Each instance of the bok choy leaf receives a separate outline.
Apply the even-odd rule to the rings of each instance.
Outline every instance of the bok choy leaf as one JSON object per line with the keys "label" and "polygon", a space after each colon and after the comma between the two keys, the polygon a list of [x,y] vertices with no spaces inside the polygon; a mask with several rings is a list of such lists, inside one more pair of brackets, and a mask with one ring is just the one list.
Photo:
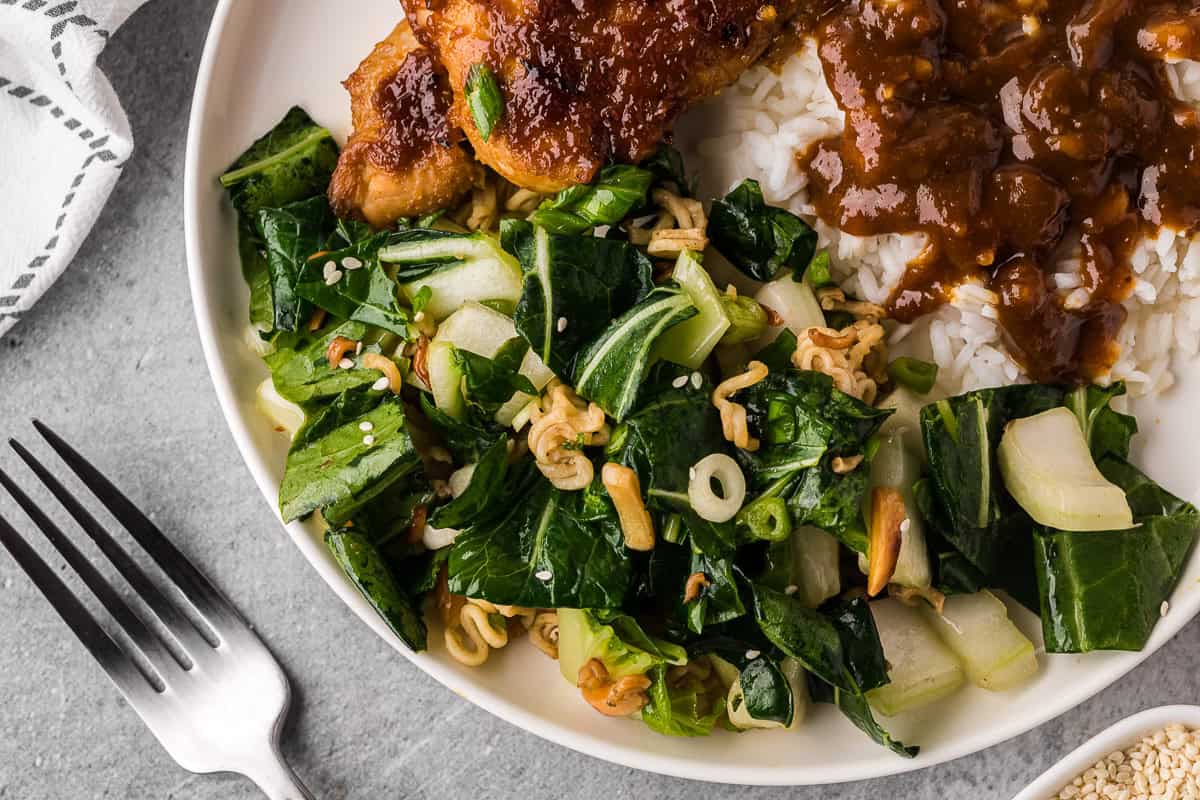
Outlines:
{"label": "bok choy leaf", "polygon": [[277,208],[262,209],[258,216],[258,229],[265,245],[274,311],[274,329],[282,331],[294,331],[306,319],[309,306],[297,292],[299,277],[304,266],[314,254],[328,247],[335,232],[336,220],[324,196],[318,196]]}
{"label": "bok choy leaf", "polygon": [[513,478],[499,517],[477,524],[460,533],[452,546],[449,562],[449,591],[503,605],[605,609],[619,609],[630,584],[632,571],[618,517],[606,496],[584,492],[564,492],[555,488],[538,473],[530,470]]}
{"label": "bok choy leaf", "polygon": [[654,176],[649,170],[629,165],[610,165],[603,168],[592,183],[573,186],[560,192],[553,198],[543,202],[530,218],[530,222],[553,233],[572,235],[582,233],[598,225],[613,225],[624,219],[630,212],[644,204]]}
{"label": "bok choy leaf", "polygon": [[601,335],[577,355],[574,371],[575,388],[580,396],[597,403],[605,412],[620,422],[630,413],[636,401],[639,387],[648,368],[652,348],[659,335],[670,327],[696,315],[697,311],[687,294],[672,283],[656,288],[634,307],[611,323]]}
{"label": "bok choy leaf", "polygon": [[1102,474],[1125,491],[1134,515],[1135,527],[1123,531],[1101,532],[1039,531],[1034,540],[1043,629],[1047,652],[1085,652],[1093,650],[1142,650],[1160,616],[1160,608],[1179,579],[1182,568],[1200,530],[1200,511],[1164,490],[1123,459],[1111,455],[1099,464]]}
{"label": "bok choy leaf", "polygon": [[387,234],[359,241],[346,247],[306,261],[300,272],[295,293],[338,318],[362,322],[407,338],[409,316],[398,300],[396,283],[385,272],[379,260],[378,254]]}
{"label": "bok choy leaf", "polygon": [[708,233],[714,247],[745,274],[758,281],[770,281],[784,268],[792,269],[793,277],[798,279],[814,256],[817,243],[817,233],[800,218],[784,209],[766,205],[758,182],[747,178],[724,198],[713,202],[709,218]]}
{"label": "bok choy leaf", "polygon": [[519,259],[524,275],[522,294],[514,315],[516,329],[545,364],[558,374],[569,374],[576,353],[604,330],[610,321],[619,316],[645,297],[653,287],[650,261],[637,249],[623,241],[591,237],[559,235],[523,221],[504,220],[502,236],[505,248]]}
{"label": "bok choy leaf", "polygon": [[275,337],[276,350],[263,358],[270,371],[276,391],[285,399],[302,405],[338,395],[347,390],[374,384],[380,377],[379,371],[359,368],[341,369],[328,363],[326,355],[330,342],[335,338],[342,337],[362,342],[369,332],[367,326],[357,322],[346,322],[314,332],[283,333]]}
{"label": "bok choy leaf", "polygon": [[[360,418],[342,426],[288,455],[279,498],[281,512],[285,523],[303,517],[318,509],[355,501],[386,476],[392,481],[418,468],[421,462],[406,429],[403,407],[398,400],[388,400]],[[360,428],[363,421],[372,424],[372,439],[367,439]],[[349,514],[338,514],[344,520]]]}
{"label": "bok choy leaf", "polygon": [[404,593],[382,555],[363,532],[353,528],[341,528],[326,532],[325,541],[335,559],[362,595],[397,636],[415,651],[425,650],[427,630],[419,608],[419,598],[415,600]]}

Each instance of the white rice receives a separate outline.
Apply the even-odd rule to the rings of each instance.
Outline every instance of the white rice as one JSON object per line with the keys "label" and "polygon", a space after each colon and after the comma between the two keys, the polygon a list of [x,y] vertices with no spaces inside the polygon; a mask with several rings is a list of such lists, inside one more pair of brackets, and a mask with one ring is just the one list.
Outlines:
{"label": "white rice", "polygon": [[[758,180],[768,203],[785,207],[812,223],[831,258],[834,275],[848,292],[871,302],[884,303],[926,241],[923,234],[856,237],[821,223],[808,201],[806,177],[798,167],[796,153],[812,143],[844,130],[844,116],[826,83],[814,42],[810,41],[776,73],[761,66],[748,71],[722,95],[692,112],[680,127],[680,143],[700,168],[704,195],[720,196],[746,177]],[[1200,235],[1190,240],[1175,231],[1163,230],[1157,238],[1141,241],[1132,259],[1137,281],[1126,306],[1129,316],[1118,337],[1121,356],[1105,380],[1125,380],[1133,397],[1160,392],[1173,385],[1172,359],[1195,356],[1200,345]],[[930,358],[938,364],[941,388],[952,393],[1027,380],[1001,341],[994,295],[982,286],[967,284],[957,286],[950,303],[912,325],[899,326],[891,336],[895,353]],[[1080,277],[1081,258],[1068,248],[1057,266],[1054,283],[1068,309],[1082,307],[1090,299]],[[1180,96],[1200,106],[1200,62],[1181,62],[1167,66],[1172,86]]]}

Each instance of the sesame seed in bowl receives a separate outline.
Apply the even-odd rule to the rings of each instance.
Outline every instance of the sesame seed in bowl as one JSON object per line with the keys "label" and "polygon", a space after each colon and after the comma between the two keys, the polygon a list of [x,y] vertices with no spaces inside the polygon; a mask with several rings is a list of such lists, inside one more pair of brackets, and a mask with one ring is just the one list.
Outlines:
{"label": "sesame seed in bowl", "polygon": [[1017,796],[1014,800],[1134,800],[1168,798],[1175,800],[1200,800],[1200,707],[1180,705],[1160,707],[1141,712],[1110,727],[1070,753]]}

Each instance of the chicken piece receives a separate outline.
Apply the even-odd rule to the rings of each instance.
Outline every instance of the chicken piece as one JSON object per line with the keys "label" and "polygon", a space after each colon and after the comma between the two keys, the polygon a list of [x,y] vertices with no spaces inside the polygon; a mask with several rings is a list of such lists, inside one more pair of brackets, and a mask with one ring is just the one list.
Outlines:
{"label": "chicken piece", "polygon": [[400,218],[423,215],[450,206],[482,178],[482,170],[461,144],[461,131],[448,119],[453,99],[443,71],[431,52],[419,44],[407,21],[400,22],[343,84],[350,94],[354,130],[342,152],[328,192],[331,205],[338,216],[362,218],[377,228],[390,225]]}
{"label": "chicken piece", "polygon": [[[419,39],[440,57],[455,93],[451,117],[469,138],[477,158],[517,185],[546,193],[591,180],[603,165],[612,161],[635,163],[646,157],[667,136],[677,116],[690,104],[720,91],[761,55],[800,3],[795,0],[676,0],[667,3],[642,0],[410,0],[408,12]],[[472,119],[464,94],[468,70],[481,62],[492,69],[504,99],[503,113],[485,143]]]}

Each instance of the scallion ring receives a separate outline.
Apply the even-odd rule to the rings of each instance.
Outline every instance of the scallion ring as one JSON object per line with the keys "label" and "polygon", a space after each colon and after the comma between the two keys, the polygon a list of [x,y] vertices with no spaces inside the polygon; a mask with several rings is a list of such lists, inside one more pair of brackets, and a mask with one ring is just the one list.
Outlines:
{"label": "scallion ring", "polygon": [[[703,458],[694,465],[688,488],[688,498],[693,510],[702,518],[711,522],[724,522],[733,518],[741,508],[746,494],[746,483],[745,478],[737,462],[729,456],[721,453],[713,453]],[[714,480],[720,488],[719,496],[713,489]]]}
{"label": "scallion ring", "polygon": [[888,366],[887,370],[890,377],[898,384],[906,387],[920,394],[927,394],[935,385],[938,372],[937,364],[909,357],[900,357],[893,360]]}
{"label": "scallion ring", "polygon": [[738,515],[738,522],[746,527],[755,539],[776,542],[784,541],[791,535],[792,523],[785,499],[778,497],[761,497],[745,507]]}

